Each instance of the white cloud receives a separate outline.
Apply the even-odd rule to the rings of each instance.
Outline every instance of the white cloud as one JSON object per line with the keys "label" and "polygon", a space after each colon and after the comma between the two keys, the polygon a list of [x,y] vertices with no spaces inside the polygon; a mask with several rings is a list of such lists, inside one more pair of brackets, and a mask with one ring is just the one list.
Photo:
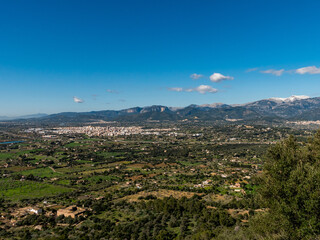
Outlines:
{"label": "white cloud", "polygon": [[201,74],[194,73],[190,75],[190,78],[196,80],[201,79],[199,78],[205,77]]}
{"label": "white cloud", "polygon": [[186,88],[186,89],[178,87],[172,88],[168,88],[169,91],[184,92],[197,92],[203,94],[210,93],[214,93],[218,92],[218,90],[210,86],[206,85],[201,85],[195,88]]}
{"label": "white cloud", "polygon": [[257,71],[259,69],[257,68],[249,68],[251,69],[247,69],[246,72],[250,72]]}
{"label": "white cloud", "polygon": [[270,74],[278,76],[281,76],[284,72],[286,70],[282,69],[278,70],[272,69],[268,69],[270,70],[260,71],[261,73]]}
{"label": "white cloud", "polygon": [[109,89],[105,90],[109,93],[116,93],[117,95],[118,91]]}
{"label": "white cloud", "polygon": [[210,93],[214,93],[218,92],[218,90],[210,86],[206,85],[201,85],[195,88],[189,89],[187,90],[190,90],[191,92],[194,91],[198,92],[202,94]]}
{"label": "white cloud", "polygon": [[[284,73],[294,73],[303,75],[304,74],[320,74],[320,67],[312,66],[308,66],[306,67],[290,70],[280,69],[278,70],[274,69],[270,69],[262,71],[259,72],[266,74],[271,74],[276,76],[280,76]],[[258,69],[248,69],[246,72],[256,71]]]}
{"label": "white cloud", "polygon": [[226,80],[233,80],[234,78],[230,76],[225,76],[219,73],[213,73],[210,77],[210,81],[215,82],[220,82]]}
{"label": "white cloud", "polygon": [[80,98],[74,96],[73,99],[75,103],[82,103],[85,101]]}
{"label": "white cloud", "polygon": [[172,88],[168,88],[169,92],[170,91],[182,92],[183,90],[183,88],[178,87],[174,87]]}
{"label": "white cloud", "polygon": [[307,66],[309,67],[305,67],[297,69],[296,70],[295,72],[299,74],[320,74],[320,68],[318,68],[315,66]]}

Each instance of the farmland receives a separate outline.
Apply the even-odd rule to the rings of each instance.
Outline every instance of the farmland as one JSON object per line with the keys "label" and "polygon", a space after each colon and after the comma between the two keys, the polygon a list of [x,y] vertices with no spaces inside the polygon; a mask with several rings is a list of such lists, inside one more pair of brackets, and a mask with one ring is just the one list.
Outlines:
{"label": "farmland", "polygon": [[[0,193],[1,201],[0,236],[4,238],[24,238],[28,236],[34,238],[73,239],[80,234],[90,239],[96,239],[107,236],[117,239],[149,239],[153,238],[164,239],[181,239],[203,235],[203,239],[221,235],[232,226],[246,227],[250,213],[265,211],[262,207],[254,203],[254,196],[260,184],[255,180],[263,169],[265,154],[268,148],[291,134],[295,135],[301,142],[305,142],[313,132],[283,128],[274,128],[259,126],[234,125],[229,127],[195,126],[174,126],[175,135],[168,132],[148,135],[139,134],[96,137],[92,138],[84,134],[61,134],[46,138],[31,132],[26,142],[0,145]],[[35,214],[29,209],[41,209],[41,214]],[[20,128],[14,130],[15,135],[24,130]],[[134,228],[134,224],[139,225],[139,229]],[[64,211],[66,215],[57,215]],[[94,233],[90,233],[89,229],[94,229]]]}

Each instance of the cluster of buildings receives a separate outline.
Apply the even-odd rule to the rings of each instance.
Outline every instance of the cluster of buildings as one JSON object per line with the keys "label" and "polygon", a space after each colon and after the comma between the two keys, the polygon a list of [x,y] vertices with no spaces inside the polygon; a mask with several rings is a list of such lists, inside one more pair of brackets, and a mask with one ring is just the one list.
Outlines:
{"label": "cluster of buildings", "polygon": [[289,123],[292,123],[298,125],[320,125],[320,121],[318,120],[316,121],[294,121]]}
{"label": "cluster of buildings", "polygon": [[213,180],[209,179],[207,180],[206,180],[199,184],[194,185],[195,188],[202,188],[209,185],[212,181]]}
{"label": "cluster of buildings", "polygon": [[116,127],[108,126],[104,127],[96,126],[85,126],[81,127],[62,127],[50,129],[43,129],[35,128],[26,130],[29,132],[33,132],[47,136],[57,135],[64,134],[85,134],[91,137],[92,136],[113,136],[126,135],[139,134],[142,132],[142,128],[133,126],[131,127]]}
{"label": "cluster of buildings", "polygon": [[130,127],[113,127],[109,126],[105,127],[93,126],[84,126],[82,127],[64,127],[56,128],[52,130],[52,133],[61,134],[71,134],[76,133],[85,134],[89,136],[112,136],[127,135],[138,134],[142,132],[142,131],[141,127],[134,127],[136,126]]}
{"label": "cluster of buildings", "polygon": [[[79,207],[75,205],[70,206],[66,207],[57,205],[47,205],[49,206],[45,206],[46,210],[40,207],[30,207],[32,206],[13,209],[9,216],[12,216],[8,218],[5,214],[0,214],[0,223],[15,226],[18,221],[22,219],[27,215],[31,214],[40,215],[44,214],[46,216],[54,216],[58,217],[61,216],[75,218],[80,216],[84,216],[85,217],[86,212],[91,211],[91,209],[87,209]],[[56,209],[55,213],[53,213],[52,209]],[[44,203],[48,203],[45,200]]]}
{"label": "cluster of buildings", "polygon": [[24,131],[30,133],[34,133],[42,135],[42,137],[47,138],[51,138],[57,135],[66,134],[85,134],[89,136],[119,136],[139,134],[146,135],[161,135],[166,132],[169,136],[173,135],[176,136],[182,134],[175,132],[176,129],[142,129],[142,127],[132,126],[128,127],[100,126],[83,126],[81,127],[61,127],[48,129],[40,128],[30,128]]}

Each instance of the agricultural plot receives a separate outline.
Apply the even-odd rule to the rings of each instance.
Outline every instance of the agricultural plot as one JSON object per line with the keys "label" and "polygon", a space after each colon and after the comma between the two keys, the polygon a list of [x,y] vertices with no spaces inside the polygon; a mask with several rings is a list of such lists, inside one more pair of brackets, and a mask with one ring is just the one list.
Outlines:
{"label": "agricultural plot", "polygon": [[50,184],[31,181],[25,180],[27,181],[7,180],[0,180],[0,190],[1,196],[5,199],[12,200],[10,201],[24,200],[36,198],[45,198],[54,196],[73,191],[71,188],[63,187]]}

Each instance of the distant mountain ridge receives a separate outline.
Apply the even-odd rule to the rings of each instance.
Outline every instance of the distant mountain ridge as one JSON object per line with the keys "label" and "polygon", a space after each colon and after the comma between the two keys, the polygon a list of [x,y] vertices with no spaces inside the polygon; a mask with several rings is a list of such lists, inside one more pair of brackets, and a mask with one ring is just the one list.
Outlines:
{"label": "distant mountain ridge", "polygon": [[36,114],[26,115],[14,117],[0,116],[0,121],[14,120],[19,119],[28,119],[39,118],[43,117],[48,116],[48,114],[40,113]]}
{"label": "distant mountain ridge", "polygon": [[[318,97],[314,98],[310,98],[306,96],[290,96],[292,97],[281,99],[283,98],[272,98],[258,101],[246,104],[244,107],[258,112],[263,115],[268,116],[274,116],[282,118],[299,118],[300,115],[307,111],[314,110],[320,107],[320,98]],[[317,120],[319,119],[314,119]]]}
{"label": "distant mountain ridge", "polygon": [[268,121],[279,120],[320,120],[320,97],[311,98],[307,96],[292,96],[288,98],[270,98],[244,104],[234,104],[230,105],[221,103],[206,104],[200,105],[190,105],[186,107],[170,107],[158,105],[143,107],[137,107],[120,110],[109,110],[86,112],[67,112],[49,115],[31,119],[34,121],[41,122],[69,123],[74,122],[89,122],[102,120],[107,121],[132,122],[155,121],[184,121],[188,120],[197,121],[246,121],[250,120],[253,121],[264,120]]}

